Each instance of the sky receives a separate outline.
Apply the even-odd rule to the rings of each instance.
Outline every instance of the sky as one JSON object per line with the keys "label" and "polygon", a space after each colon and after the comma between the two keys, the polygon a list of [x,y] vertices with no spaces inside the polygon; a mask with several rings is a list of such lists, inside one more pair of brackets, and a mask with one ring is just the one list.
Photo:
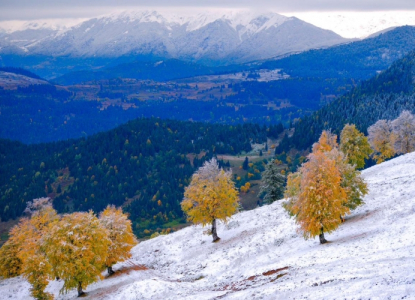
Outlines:
{"label": "sky", "polygon": [[142,0],[140,1],[134,0],[36,0],[0,0],[0,21],[13,20],[27,20],[51,18],[87,18],[109,13],[115,10],[136,9],[170,9],[189,12],[202,10],[208,8],[212,9],[229,8],[252,8],[265,11],[270,10],[281,13],[296,12],[308,12],[355,11],[359,12],[372,11],[402,11],[415,10],[415,1],[411,0],[301,0]]}

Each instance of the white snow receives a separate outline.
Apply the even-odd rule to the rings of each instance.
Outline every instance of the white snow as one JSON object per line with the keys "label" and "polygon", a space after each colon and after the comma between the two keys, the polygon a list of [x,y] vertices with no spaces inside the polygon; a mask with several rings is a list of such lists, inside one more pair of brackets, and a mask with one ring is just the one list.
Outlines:
{"label": "white snow", "polygon": [[346,38],[365,38],[373,34],[384,30],[390,28],[407,25],[415,25],[415,11],[377,11],[373,12],[306,12],[300,13],[296,12],[283,14],[287,16],[295,16],[302,20],[321,28],[331,30]]}
{"label": "white snow", "polygon": [[30,29],[35,30],[43,29],[47,29],[55,31],[64,31],[68,30],[74,26],[87,20],[88,19],[82,18],[69,18],[65,19],[41,19],[29,21],[16,20],[6,21],[0,21],[0,30],[2,29],[5,33],[10,33],[18,31],[22,31]]}
{"label": "white snow", "polygon": [[[119,56],[135,53],[159,55],[181,59],[202,60],[216,60],[229,63],[253,61],[305,50],[336,45],[347,41],[336,34],[273,12],[260,12],[241,9],[237,10],[209,10],[192,14],[187,11],[173,11],[135,10],[118,11],[81,22],[73,22],[72,26],[68,20],[61,24],[56,20],[39,20],[27,22],[0,22],[0,48],[19,47],[31,54],[37,54],[59,56],[65,55],[86,56]],[[128,38],[123,34],[128,31]]]}
{"label": "white snow", "polygon": [[[365,170],[363,175],[369,186],[370,192],[365,198],[365,204],[350,214],[338,230],[326,236],[330,243],[320,246],[318,239],[305,240],[296,233],[296,224],[281,207],[281,202],[236,214],[227,225],[221,224],[217,227],[221,242],[211,243],[211,236],[203,235],[204,228],[197,226],[191,226],[169,235],[161,236],[141,243],[132,250],[133,259],[115,266],[115,270],[124,268],[124,273],[104,280],[89,286],[86,290],[90,299],[236,299],[415,299],[415,153],[411,153]],[[5,299],[29,299],[29,286],[24,280],[17,278],[0,281],[0,295]],[[76,299],[75,290],[64,296],[57,294],[63,282],[53,281],[47,290],[55,294],[56,299]],[[148,271],[131,270],[127,276],[125,268],[133,264],[146,266]]]}

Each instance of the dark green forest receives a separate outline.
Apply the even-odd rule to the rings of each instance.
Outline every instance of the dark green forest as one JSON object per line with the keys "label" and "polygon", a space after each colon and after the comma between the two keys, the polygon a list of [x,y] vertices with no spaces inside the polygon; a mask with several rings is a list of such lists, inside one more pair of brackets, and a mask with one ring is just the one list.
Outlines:
{"label": "dark green forest", "polygon": [[[165,228],[184,221],[180,205],[183,195],[184,188],[193,172],[206,160],[217,154],[234,154],[251,150],[251,142],[264,143],[268,132],[265,126],[249,124],[230,126],[155,119],[137,119],[110,131],[97,134],[87,138],[44,144],[29,145],[7,140],[0,140],[0,215],[2,222],[21,216],[27,201],[40,197],[49,196],[54,198],[54,206],[60,213],[93,210],[98,213],[109,204],[120,206],[129,213],[137,236],[143,237],[157,228]],[[271,136],[281,131],[281,127],[274,127],[271,131]]]}
{"label": "dark green forest", "polygon": [[295,125],[295,132],[291,138],[285,137],[282,142],[276,150],[277,154],[292,148],[305,149],[311,146],[318,138],[322,130],[327,129],[331,129],[334,133],[339,134],[345,124],[350,123],[356,125],[358,129],[366,133],[368,127],[380,119],[393,120],[404,110],[415,111],[414,75],[415,73],[415,51],[411,51],[408,55],[392,64],[388,69],[371,79],[364,82],[350,92],[309,116],[302,118]]}

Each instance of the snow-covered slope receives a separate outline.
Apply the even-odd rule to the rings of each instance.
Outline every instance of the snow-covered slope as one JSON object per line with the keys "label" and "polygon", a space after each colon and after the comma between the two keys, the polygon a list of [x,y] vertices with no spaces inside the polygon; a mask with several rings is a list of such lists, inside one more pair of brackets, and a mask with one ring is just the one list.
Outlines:
{"label": "snow-covered slope", "polygon": [[8,72],[0,71],[0,87],[8,89],[14,88],[31,85],[40,85],[49,84],[48,82],[40,79],[33,78],[18,74]]}
{"label": "snow-covered slope", "polygon": [[87,20],[69,28],[65,27],[47,26],[40,22],[34,22],[19,26],[2,26],[6,29],[0,34],[0,53],[25,54],[29,55],[36,54],[59,56],[69,55],[89,57],[93,56],[116,57],[124,55],[142,55],[169,58],[176,58],[203,61],[215,60],[225,62],[243,62],[251,60],[267,58],[292,52],[334,45],[348,41],[331,31],[322,29],[292,17],[286,17],[276,13],[255,13],[248,11],[229,12],[224,13],[210,12],[194,15],[181,15],[148,11],[126,11],[111,14]]}
{"label": "snow-covered slope", "polygon": [[[88,299],[302,299],[415,299],[415,152],[365,170],[363,174],[371,190],[365,199],[366,204],[359,208],[346,218],[345,222],[335,233],[325,236],[331,242],[320,246],[318,239],[306,241],[296,233],[296,226],[293,220],[289,219],[280,202],[235,215],[227,225],[221,224],[218,229],[220,243],[211,243],[211,237],[203,234],[204,229],[199,226],[188,227],[170,235],[158,237],[141,243],[132,250],[133,258],[127,262],[116,265],[119,274],[87,287]],[[29,299],[29,285],[21,278],[0,281],[0,294],[5,299]],[[52,282],[48,288],[59,299],[76,299],[76,291],[63,296],[57,294],[63,282]]]}

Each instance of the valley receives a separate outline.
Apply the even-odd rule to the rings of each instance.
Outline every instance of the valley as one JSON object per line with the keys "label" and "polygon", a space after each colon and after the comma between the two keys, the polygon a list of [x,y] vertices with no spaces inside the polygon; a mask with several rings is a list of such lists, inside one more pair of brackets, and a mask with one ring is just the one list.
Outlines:
{"label": "valley", "polygon": [[83,8],[84,15],[65,19],[19,20],[2,21],[4,11],[0,4],[0,296],[15,299],[75,299],[77,295],[89,299],[396,299],[410,299],[414,294],[414,230],[415,196],[413,187],[415,156],[415,25],[409,12],[368,12],[365,20],[360,13],[298,12],[305,20],[269,9],[227,9],[199,10],[198,14],[165,4],[170,10],[120,8],[99,16],[96,12],[106,7],[86,7],[83,3],[58,4]]}

